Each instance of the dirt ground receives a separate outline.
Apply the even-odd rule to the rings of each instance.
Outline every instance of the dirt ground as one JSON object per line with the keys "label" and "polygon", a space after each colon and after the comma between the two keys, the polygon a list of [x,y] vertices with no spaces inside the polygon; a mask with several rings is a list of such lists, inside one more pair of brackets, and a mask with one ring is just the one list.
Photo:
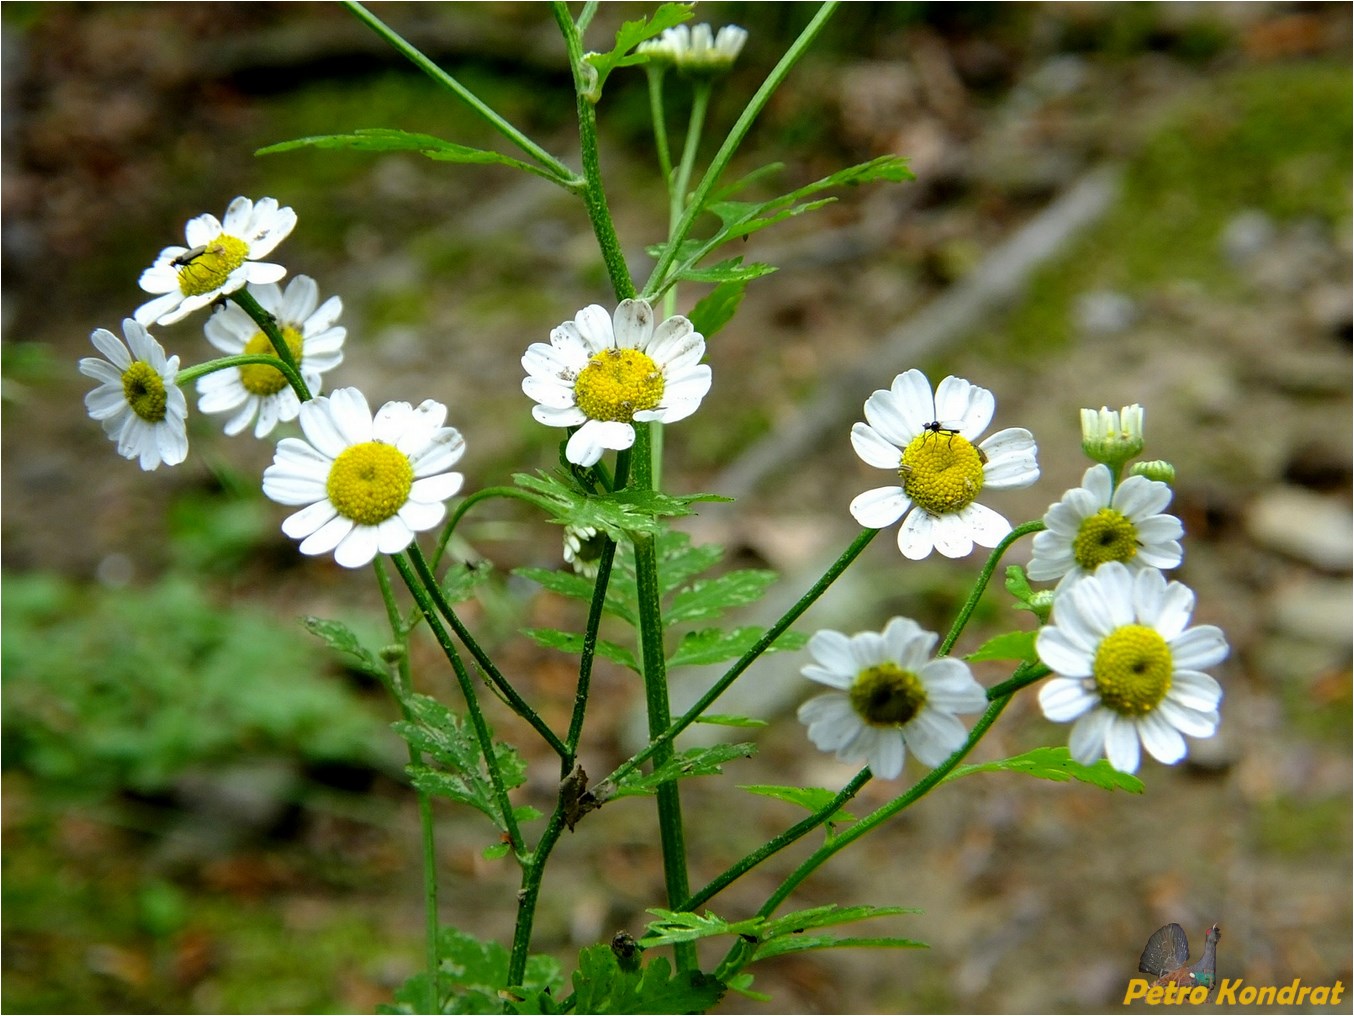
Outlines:
{"label": "dirt ground", "polygon": [[[879,478],[853,456],[846,437],[867,394],[910,366],[967,377],[997,394],[997,426],[1027,426],[1040,441],[1041,482],[992,504],[1015,521],[1036,518],[1081,476],[1078,407],[1145,404],[1150,455],[1173,461],[1187,556],[1177,577],[1198,592],[1196,619],[1227,631],[1221,730],[1178,767],[1143,764],[1143,796],[987,774],[952,783],[810,879],[793,902],[899,904],[923,911],[876,929],[929,942],[922,952],[839,951],[770,961],[753,971],[770,1004],[729,996],[718,1012],[1116,1012],[1147,936],[1167,921],[1184,925],[1197,950],[1209,923],[1222,925],[1218,974],[1260,984],[1351,982],[1349,6],[1345,5],[1003,5],[849,4],[770,107],[739,171],[780,160],[788,188],[889,151],[911,157],[917,183],[847,192],[835,206],[752,238],[745,255],[782,269],[752,285],[738,317],[709,344],[715,384],[699,415],[667,431],[666,477],[674,490],[715,490],[795,427],[808,435],[728,505],[706,506],[689,531],[727,545],[732,563],[779,570],[778,596],[794,597],[858,532],[845,505]],[[234,194],[274,194],[300,213],[286,259],[344,298],[350,345],[334,384],[359,383],[372,400],[439,398],[467,437],[469,486],[501,484],[513,470],[550,466],[554,450],[520,393],[520,351],[585,304],[608,300],[583,211],[540,181],[401,156],[249,157],[268,141],[384,123],[487,145],[477,126],[407,84],[403,66],[337,7],[236,4],[4,7],[3,549],[6,580],[49,571],[98,587],[140,588],[182,564],[168,533],[177,505],[230,495],[229,477],[258,476],[271,452],[194,415],[188,463],[147,475],[117,458],[80,403],[88,383],[74,371],[93,327],[113,327],[140,302],[136,275],[193,213],[221,210]],[[367,798],[337,793],[276,823],[223,808],[236,785],[207,781],[195,806],[173,797],[149,834],[115,807],[65,808],[5,753],[6,1011],[371,1011],[420,963],[416,814],[394,766],[355,779]],[[792,711],[807,691],[791,656],[761,662],[741,685],[737,708],[766,719],[757,756],[682,788],[695,884],[801,817],[739,784],[842,785],[853,773],[812,749]],[[541,4],[388,5],[379,13],[471,83],[497,89],[502,109],[575,162],[553,24]],[[649,803],[611,804],[563,840],[547,882],[536,947],[563,960],[623,927],[637,934],[663,891]],[[895,613],[945,625],[978,562],[905,564],[887,533],[799,627],[877,628]],[[377,616],[368,578],[298,556],[263,512],[244,563],[209,583],[222,608],[263,603],[285,615]],[[944,297],[963,305],[1002,244],[1100,172],[1106,204],[1009,294],[910,360],[907,338]],[[572,692],[570,660],[512,638],[516,627],[581,623],[581,610],[512,579],[466,612],[550,721],[564,722]],[[665,221],[637,82],[601,108],[617,225],[637,274]],[[200,913],[165,940],[92,914],[54,930],[31,922],[10,898],[120,878],[169,884]],[[492,832],[448,808],[439,823],[444,920],[486,938],[510,935],[515,871],[479,856]],[[748,24],[753,38],[710,119],[726,125],[809,13],[798,5],[702,4],[698,18]],[[487,509],[466,525],[467,539],[499,572],[558,563],[558,533],[518,511]],[[1220,163],[1182,181],[1161,170],[1246,129],[1245,111],[1292,86],[1291,136],[1254,141],[1266,159],[1248,176]],[[602,670],[585,767],[605,773],[632,751],[639,691],[625,673]],[[1066,739],[1025,692],[1007,710],[976,756],[990,760]],[[1308,144],[1305,83],[1325,68],[1343,85],[1342,146]],[[752,873],[710,904],[729,919],[750,914],[808,849],[801,843]],[[237,981],[260,968],[250,935],[276,935],[279,986],[303,964],[316,971],[308,992],[241,995]],[[554,769],[536,754],[524,799],[548,808]],[[971,640],[1025,622],[995,596]],[[874,375],[844,408],[821,396],[853,369]],[[853,810],[861,815],[905,787],[873,782]],[[268,805],[247,752],[230,771]],[[187,351],[201,341],[191,320],[161,337]],[[351,955],[334,948],[338,927],[360,927]],[[604,4],[599,26],[643,11]],[[1310,198],[1332,163],[1340,186]],[[1213,224],[1203,246],[1185,224]]]}

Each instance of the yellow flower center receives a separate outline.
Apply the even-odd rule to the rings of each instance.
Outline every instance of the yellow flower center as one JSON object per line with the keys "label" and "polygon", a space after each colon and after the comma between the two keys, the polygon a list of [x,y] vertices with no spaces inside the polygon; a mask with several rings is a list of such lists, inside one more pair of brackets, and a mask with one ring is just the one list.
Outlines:
{"label": "yellow flower center", "polygon": [[1148,714],[1159,705],[1170,689],[1173,666],[1172,656],[1169,646],[1159,633],[1151,628],[1134,624],[1120,627],[1104,638],[1096,652],[1093,671],[1097,691],[1103,704],[1115,712],[1128,717],[1138,717]]}
{"label": "yellow flower center", "polygon": [[408,457],[391,445],[375,441],[350,446],[338,456],[330,469],[326,487],[328,497],[338,513],[362,525],[374,526],[395,515],[407,500],[413,483],[413,469]]}
{"label": "yellow flower center", "polygon": [[644,353],[632,348],[606,349],[593,356],[578,376],[574,388],[576,403],[590,419],[602,421],[631,422],[635,412],[653,409],[660,403],[664,390],[664,377],[654,360]]}
{"label": "yellow flower center", "polygon": [[926,431],[912,440],[903,452],[899,471],[905,493],[913,502],[932,515],[942,515],[961,511],[976,499],[983,486],[983,466],[986,460],[981,451],[960,435],[943,430],[939,432]]}
{"label": "yellow flower center", "polygon": [[172,262],[178,269],[179,287],[184,296],[196,296],[209,293],[223,285],[232,272],[246,261],[249,248],[245,241],[223,233],[209,243],[185,252]]}
{"label": "yellow flower center", "polygon": [[[242,384],[251,394],[270,397],[288,386],[288,382],[280,370],[268,364],[246,364],[239,368]],[[303,339],[301,334],[292,326],[283,326],[280,330],[295,363],[300,366],[303,353]],[[243,350],[245,354],[275,354],[274,345],[261,330],[247,342]]]}
{"label": "yellow flower center", "polygon": [[124,398],[135,414],[150,423],[159,423],[166,418],[167,394],[162,377],[149,364],[142,361],[134,361],[122,374]]}
{"label": "yellow flower center", "polygon": [[898,727],[907,724],[925,707],[927,699],[925,688],[918,675],[889,661],[861,670],[848,693],[853,710],[869,725],[877,727]]}
{"label": "yellow flower center", "polygon": [[1137,554],[1139,545],[1136,528],[1128,518],[1112,508],[1103,508],[1095,514],[1083,520],[1072,546],[1074,557],[1078,564],[1088,572],[1092,572],[1100,565],[1110,561],[1128,562]]}

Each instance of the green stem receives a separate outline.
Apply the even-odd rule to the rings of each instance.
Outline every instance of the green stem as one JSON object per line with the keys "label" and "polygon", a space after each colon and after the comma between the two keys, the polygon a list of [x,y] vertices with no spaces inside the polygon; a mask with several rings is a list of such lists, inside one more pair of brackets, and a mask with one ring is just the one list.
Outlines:
{"label": "green stem", "polygon": [[675,180],[669,180],[670,197],[669,239],[671,243],[686,209],[686,197],[712,91],[712,82],[708,79],[697,79],[694,88],[692,106],[682,155]]}
{"label": "green stem", "polygon": [[513,851],[520,859],[525,853],[525,848],[499,766],[490,731],[479,705],[470,676],[446,629],[442,626],[434,605],[415,571],[401,554],[394,554],[391,558],[453,669],[466,704],[468,716],[480,747],[503,820],[503,826]]}
{"label": "green stem", "polygon": [[468,496],[458,504],[440,533],[432,559],[433,568],[439,564],[452,535],[455,529],[469,509],[483,501],[497,497],[519,499],[543,508],[541,499],[517,487],[511,486],[496,486],[481,489]]}
{"label": "green stem", "polygon": [[515,925],[508,972],[507,988],[520,986],[524,980],[534,919],[546,863],[565,828],[563,794],[560,799],[536,848],[524,865],[518,896],[518,912]]}
{"label": "green stem", "polygon": [[878,533],[878,529],[865,529],[803,596],[749,648],[711,688],[680,718],[651,740],[645,748],[622,764],[598,786],[597,796],[604,800],[606,795],[602,785],[613,786],[649,759],[701,716],[755,660],[801,616],[832,584],[859,555]]}
{"label": "green stem", "polygon": [[776,65],[745,108],[709,165],[668,244],[643,287],[642,293],[647,296],[655,294],[663,288],[664,281],[683,240],[687,237],[711,193],[756,119],[790,71],[822,29],[838,5],[837,0],[830,0],[825,3]]}
{"label": "green stem", "polygon": [[[440,959],[438,949],[439,923],[435,828],[430,794],[423,790],[415,788],[418,805],[424,890],[425,958],[430,984],[436,989]],[[402,647],[397,672],[398,685],[389,689],[396,700],[404,719],[409,722],[412,718],[407,702],[412,688],[406,631],[383,558],[378,555],[373,564],[392,634]],[[407,745],[410,764],[422,765],[422,755],[411,745]]]}
{"label": "green stem", "polygon": [[496,130],[525,153],[546,168],[554,180],[571,189],[579,186],[580,182],[574,173],[560,161],[544,150],[416,48],[355,0],[343,0],[344,6],[390,45],[436,82],[453,93]]}
{"label": "green stem", "polygon": [[656,153],[665,187],[672,188],[672,165],[667,133],[665,113],[663,105],[663,85],[666,75],[666,66],[660,63],[652,62],[645,65],[647,76],[651,118],[653,125]]}
{"label": "green stem", "polygon": [[[651,743],[665,732],[671,722],[656,546],[653,536],[635,536],[633,540],[643,677],[649,732]],[[689,894],[689,888],[679,787],[676,781],[660,784],[656,793],[665,882],[669,904],[676,908]],[[652,490],[651,453],[649,425],[637,424],[633,449],[631,487],[638,490]],[[698,963],[693,942],[674,945],[674,957],[679,971],[695,969]],[[652,753],[656,769],[671,760],[676,752],[669,738]]]}
{"label": "green stem", "polygon": [[635,290],[608,206],[600,169],[596,112],[594,104],[586,98],[579,75],[583,57],[581,39],[565,4],[556,0],[551,6],[565,40],[570,64],[574,74],[582,166],[584,177],[582,193],[606,269],[616,296],[620,300],[635,297]]}
{"label": "green stem", "polygon": [[300,373],[296,360],[277,325],[276,318],[258,303],[255,297],[244,287],[229,294],[229,298],[244,310],[255,322],[269,339],[278,357],[288,369],[282,371],[296,392],[301,401],[309,401],[312,396]]}
{"label": "green stem", "polygon": [[567,775],[572,768],[580,740],[590,688],[590,678],[597,645],[598,634],[606,600],[606,595],[617,545],[614,541],[608,538],[605,542],[598,563],[598,570],[583,639],[578,680],[570,724],[565,741],[567,756],[562,757],[562,777]]}
{"label": "green stem", "polygon": [[[994,723],[1010,700],[1010,695],[992,700],[962,745],[944,762],[921,779],[907,791],[858,822],[844,829],[802,862],[776,889],[756,914],[767,918],[815,871],[839,851],[876,828],[919,800],[938,785],[966,756]],[[716,976],[726,981],[746,965],[751,956],[751,949],[741,941],[734,945],[716,971]]]}
{"label": "green stem", "polygon": [[989,701],[994,701],[999,698],[1011,696],[1016,692],[1050,675],[1053,671],[1041,662],[1022,662],[1016,669],[1011,678],[988,689],[987,694]]}
{"label": "green stem", "polygon": [[514,712],[523,717],[561,757],[568,757],[569,751],[554,732],[499,671],[468,630],[445,598],[431,568],[418,545],[415,541],[411,543],[407,552],[427,598],[435,608],[447,621],[495,688]]}
{"label": "green stem", "polygon": [[1045,530],[1043,522],[1037,520],[1025,523],[1015,528],[1003,538],[991,552],[964,604],[959,611],[951,628],[937,651],[937,656],[947,656],[976,608],[994,572],[1006,550],[1019,539],[1029,534]]}
{"label": "green stem", "polygon": [[299,394],[307,390],[307,386],[294,366],[283,361],[276,355],[264,353],[256,354],[237,354],[214,359],[193,365],[180,371],[176,376],[175,383],[180,387],[184,387],[203,376],[221,370],[254,364],[271,366],[283,374],[289,385]]}
{"label": "green stem", "polygon": [[859,772],[829,803],[818,809],[812,814],[740,860],[692,896],[677,909],[684,911],[694,911],[748,871],[826,822],[873,777],[867,766]]}

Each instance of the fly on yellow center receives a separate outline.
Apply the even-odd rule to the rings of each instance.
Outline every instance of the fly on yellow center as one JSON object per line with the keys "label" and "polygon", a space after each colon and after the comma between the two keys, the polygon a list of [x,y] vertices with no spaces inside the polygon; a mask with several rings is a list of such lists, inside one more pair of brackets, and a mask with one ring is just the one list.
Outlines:
{"label": "fly on yellow center", "polygon": [[925,688],[918,675],[891,662],[886,662],[862,670],[855,679],[849,692],[849,699],[854,710],[868,725],[878,727],[900,727],[911,721],[925,706],[927,699]]}
{"label": "fly on yellow center", "polygon": [[929,426],[909,443],[902,455],[899,471],[905,493],[917,505],[932,515],[943,515],[960,511],[976,499],[983,486],[983,467],[988,459],[984,453],[956,431],[939,428],[938,423],[934,428]]}
{"label": "fly on yellow center", "polygon": [[163,380],[156,370],[144,361],[134,361],[122,374],[124,398],[135,414],[149,423],[158,423],[166,419],[167,393]]}
{"label": "fly on yellow center", "polygon": [[1128,518],[1112,508],[1102,508],[1095,514],[1086,518],[1081,524],[1072,546],[1074,558],[1083,569],[1091,573],[1100,565],[1110,561],[1128,562],[1136,555],[1140,545],[1136,528]]}
{"label": "fly on yellow center", "polygon": [[651,357],[633,348],[606,349],[594,355],[575,381],[574,392],[577,405],[590,419],[602,421],[631,422],[635,412],[654,409],[662,399],[664,388],[663,374]]}
{"label": "fly on yellow center", "polygon": [[1154,711],[1170,690],[1173,665],[1170,647],[1159,633],[1150,627],[1138,625],[1126,625],[1118,628],[1103,639],[1097,650],[1093,667],[1093,673],[1097,691],[1103,705],[1125,717],[1140,717]]}
{"label": "fly on yellow center", "polygon": [[376,440],[348,447],[336,458],[330,469],[326,485],[327,496],[339,514],[361,525],[374,526],[394,516],[407,501],[414,479],[412,466],[407,456],[391,445]]}
{"label": "fly on yellow center", "polygon": [[[246,364],[239,368],[241,381],[246,390],[255,395],[263,397],[274,395],[288,386],[287,379],[278,368],[265,364]],[[299,369],[303,354],[303,336],[292,326],[283,326],[280,331],[295,364]],[[246,343],[243,352],[247,354],[275,354],[275,348],[264,332],[258,332]]]}
{"label": "fly on yellow center", "polygon": [[170,261],[171,265],[178,268],[179,289],[186,296],[198,296],[211,292],[224,284],[232,272],[246,261],[249,250],[248,244],[240,239],[223,233],[210,243],[189,250]]}

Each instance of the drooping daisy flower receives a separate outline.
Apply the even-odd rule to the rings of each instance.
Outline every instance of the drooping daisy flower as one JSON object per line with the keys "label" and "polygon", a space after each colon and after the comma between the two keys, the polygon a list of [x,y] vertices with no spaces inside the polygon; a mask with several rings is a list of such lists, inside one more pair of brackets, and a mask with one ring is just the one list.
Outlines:
{"label": "drooping daisy flower", "polygon": [[224,223],[207,213],[188,221],[185,231],[188,247],[172,246],[163,249],[153,265],[142,273],[139,283],[142,289],[157,296],[137,309],[134,316],[139,323],[168,325],[249,283],[262,284],[277,282],[287,273],[284,266],[257,261],[271,252],[294,228],[297,214],[289,207],[279,207],[277,200],[266,196],[256,204],[241,195],[229,204]]}
{"label": "drooping daisy flower", "polygon": [[1084,452],[1094,461],[1109,465],[1117,471],[1130,459],[1141,453],[1144,446],[1143,430],[1145,413],[1141,404],[1134,404],[1117,411],[1102,407],[1099,411],[1083,407],[1081,411],[1081,420]]}
{"label": "drooping daisy flower", "polygon": [[1060,501],[1050,506],[1042,521],[1048,528],[1034,537],[1032,558],[1026,574],[1035,581],[1062,580],[1061,585],[1090,573],[1109,561],[1120,561],[1136,572],[1145,568],[1170,569],[1181,563],[1183,526],[1178,518],[1161,512],[1171,501],[1172,493],[1170,486],[1136,475],[1127,477],[1112,490],[1112,472],[1102,464],[1090,467],[1083,476],[1082,486],[1067,491]]}
{"label": "drooping daisy flower", "polygon": [[[273,315],[312,396],[320,393],[321,374],[342,363],[346,328],[334,324],[343,309],[339,296],[331,297],[317,308],[318,287],[312,278],[297,275],[284,290],[272,283],[248,287],[263,308]],[[267,437],[278,421],[295,420],[301,404],[297,395],[277,368],[262,364],[249,364],[209,373],[198,380],[199,410],[209,413],[234,412],[224,427],[226,435],[238,434],[257,418],[255,437]],[[204,327],[210,344],[227,354],[274,353],[273,344],[244,310],[233,303],[211,316]]]}
{"label": "drooping daisy flower", "polygon": [[1059,676],[1050,679],[1040,691],[1039,702],[1047,718],[1056,722],[1074,721],[1068,749],[1077,761],[1088,765],[1105,753],[1114,769],[1132,773],[1139,767],[1141,745],[1160,762],[1174,765],[1188,751],[1182,734],[1205,739],[1216,733],[1221,690],[1216,680],[1201,670],[1223,661],[1229,650],[1221,630],[1211,625],[1188,627],[1195,594],[1179,582],[1167,583],[1162,573],[1154,569],[1135,571],[1114,560],[1059,593],[1054,602],[1052,622],[1039,631],[1035,645],[1040,659]]}
{"label": "drooping daisy flower", "polygon": [[107,329],[94,330],[90,340],[107,359],[88,357],[80,360],[80,372],[102,383],[86,395],[85,403],[90,416],[100,421],[109,438],[117,442],[119,454],[128,459],[138,458],[142,470],[154,470],[162,463],[172,466],[185,461],[188,445],[186,430],[186,399],[175,382],[179,367],[179,356],[166,357],[163,347],[133,318],[122,321],[126,345]]}
{"label": "drooping daisy flower", "polygon": [[798,718],[807,725],[809,738],[821,750],[832,751],[843,762],[867,762],[875,776],[890,780],[901,773],[908,747],[926,766],[937,767],[965,742],[967,731],[954,714],[983,710],[987,696],[963,661],[950,657],[931,658],[938,636],[919,627],[914,621],[896,616],[881,633],[864,632],[849,636],[833,630],[819,630],[807,645],[816,662],[803,668],[803,675],[837,690],[807,700],[798,710]]}
{"label": "drooping daisy flower", "polygon": [[974,443],[987,427],[995,410],[993,393],[954,376],[946,377],[933,393],[923,372],[913,369],[895,377],[890,390],[876,390],[863,407],[868,423],[854,423],[851,436],[854,450],[867,464],[894,472],[902,484],[871,489],[855,497],[849,509],[862,526],[879,529],[903,518],[897,540],[900,551],[909,559],[922,560],[934,549],[950,559],[968,555],[975,545],[991,548],[1012,529],[1005,518],[975,500],[984,489],[1006,490],[1028,486],[1038,479],[1037,449],[1030,431],[1012,427],[994,433],[979,444]]}
{"label": "drooping daisy flower", "polygon": [[563,557],[566,563],[570,564],[575,573],[589,579],[595,579],[599,571],[599,562],[606,539],[592,526],[565,526],[563,540]]}
{"label": "drooping daisy flower", "polygon": [[747,31],[739,26],[729,25],[721,27],[716,35],[709,24],[703,23],[692,26],[682,24],[664,30],[659,37],[647,40],[637,47],[637,51],[653,60],[675,65],[682,70],[695,73],[727,70],[737,58],[748,37]]}
{"label": "drooping daisy flower", "polygon": [[438,526],[445,513],[445,501],[460,490],[464,476],[448,470],[464,452],[464,442],[456,428],[445,426],[446,406],[428,399],[415,408],[404,402],[387,402],[373,417],[365,397],[356,388],[342,388],[302,404],[298,418],[306,439],[286,438],[279,442],[273,464],[263,474],[263,491],[270,499],[286,505],[307,505],[282,522],[283,533],[301,541],[300,552],[317,556],[333,551],[338,564],[351,568],[368,564],[378,552],[390,554],[404,550],[419,532]]}
{"label": "drooping daisy flower", "polygon": [[549,426],[580,428],[568,439],[566,458],[579,466],[593,466],[606,450],[630,449],[635,439],[634,422],[672,423],[692,415],[711,385],[711,367],[700,363],[705,351],[704,339],[684,316],[673,316],[656,325],[653,310],[646,301],[636,299],[621,301],[612,318],[601,305],[590,305],[551,331],[549,343],[532,343],[521,361],[528,374],[522,390],[539,404],[532,409],[535,420]]}

